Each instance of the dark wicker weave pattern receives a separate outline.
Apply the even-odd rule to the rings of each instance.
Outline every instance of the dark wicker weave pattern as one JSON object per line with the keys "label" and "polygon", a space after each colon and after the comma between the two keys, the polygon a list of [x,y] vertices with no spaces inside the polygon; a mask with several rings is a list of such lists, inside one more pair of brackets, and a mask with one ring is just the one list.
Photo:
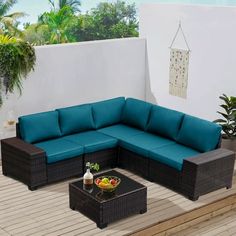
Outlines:
{"label": "dark wicker weave pattern", "polygon": [[148,172],[148,168],[149,162],[148,158],[146,158],[130,151],[120,147],[119,150],[118,163],[119,167],[124,168],[139,174],[140,175],[146,178],[148,178],[149,177]]}
{"label": "dark wicker weave pattern", "polygon": [[1,141],[2,153],[2,166],[3,174],[11,176],[25,183],[32,190],[42,185],[67,178],[82,175],[84,163],[88,161],[99,163],[103,169],[109,167],[113,167],[118,166],[132,171],[151,180],[173,189],[187,196],[192,200],[196,200],[199,196],[223,187],[231,188],[232,183],[233,172],[235,157],[234,152],[219,148],[213,151],[198,155],[198,156],[184,160],[182,172],[154,160],[144,157],[120,147],[117,154],[117,148],[109,149],[62,161],[52,164],[47,164],[46,159],[45,152],[31,144],[26,143],[18,138],[9,138]]}
{"label": "dark wicker weave pattern", "polygon": [[30,190],[34,190],[38,187],[46,184],[51,183],[68,178],[77,176],[81,177],[83,174],[84,162],[90,161],[91,162],[96,162],[100,164],[102,169],[113,167],[117,166],[117,148],[105,150],[68,159],[51,164],[46,164],[46,156],[45,152],[41,149],[18,138],[9,138],[1,141],[2,161],[2,169],[4,175],[8,175],[21,181],[27,185]]}
{"label": "dark wicker weave pattern", "polygon": [[181,185],[181,179],[182,173],[175,169],[167,165],[161,163],[151,159],[149,161],[149,177],[151,181],[154,181],[170,188],[177,191],[178,190],[180,189]]}
{"label": "dark wicker weave pattern", "polygon": [[46,161],[45,152],[42,150],[17,138],[6,139],[1,141],[2,161],[2,166],[3,174],[11,176],[19,180],[28,185],[31,190],[37,186],[41,186],[47,182]]}
{"label": "dark wicker weave pattern", "polygon": [[69,187],[69,198],[70,208],[73,210],[78,210],[85,215],[89,215],[91,220],[96,221],[94,222],[99,222],[99,203],[95,201],[89,201],[88,196],[81,193],[83,192],[78,191],[74,186],[70,184]]}
{"label": "dark wicker weave pattern", "polygon": [[191,199],[193,200],[197,200],[199,196],[224,187],[231,188],[232,184],[232,179],[234,168],[235,157],[234,153],[228,150],[224,149],[218,149],[213,151],[201,154],[196,157],[190,158],[185,160],[183,164],[182,177],[182,187],[181,191]]}
{"label": "dark wicker weave pattern", "polygon": [[[121,148],[120,153],[126,153],[122,154],[124,158],[119,158],[120,164],[119,162],[119,166],[133,170],[143,176],[143,171],[148,167],[148,176],[149,180],[159,183],[187,196],[192,200],[197,200],[199,196],[203,195],[210,192],[224,187],[229,188],[232,186],[232,182],[235,158],[235,154],[231,151],[225,149],[219,148],[213,151],[208,152],[204,153],[192,158],[185,159],[183,163],[183,168],[181,172],[173,168],[159,162],[151,159],[147,159],[149,163],[143,162],[140,165],[140,160],[141,156]],[[125,157],[132,157],[132,162],[127,162],[124,166]]]}
{"label": "dark wicker weave pattern", "polygon": [[47,167],[47,171],[48,183],[50,183],[55,182],[60,180],[77,176],[81,177],[83,174],[83,157],[82,155],[80,156],[66,160],[54,163],[55,164],[48,164]]}
{"label": "dark wicker weave pattern", "polygon": [[88,153],[84,155],[84,167],[86,163],[87,162],[94,163],[98,163],[100,167],[100,169],[110,168],[112,167],[116,167],[117,163],[117,148],[111,148],[113,149],[109,149],[96,152],[92,153]]}
{"label": "dark wicker weave pattern", "polygon": [[[129,178],[115,171],[111,171],[102,174],[115,175],[119,174],[119,176],[122,180],[124,187],[126,183],[132,185],[135,183],[139,185],[138,187],[133,187],[131,191],[125,191],[123,194],[116,196],[116,194],[112,197],[108,197],[107,200],[103,200],[99,201],[91,194],[86,192],[82,187],[82,180],[70,184],[69,188],[70,208],[79,211],[91,219],[96,222],[98,227],[102,228],[106,227],[108,223],[118,220],[130,215],[134,214],[145,213],[147,210],[147,187],[146,187],[130,179],[131,183],[127,183],[127,179]],[[99,193],[99,190],[93,190]]]}

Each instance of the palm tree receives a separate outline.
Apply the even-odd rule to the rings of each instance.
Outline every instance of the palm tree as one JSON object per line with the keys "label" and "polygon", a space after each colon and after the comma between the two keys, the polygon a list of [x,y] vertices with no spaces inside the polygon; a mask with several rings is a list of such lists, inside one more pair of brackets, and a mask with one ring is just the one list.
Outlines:
{"label": "palm tree", "polygon": [[16,12],[9,14],[7,14],[14,4],[16,4],[17,0],[0,0],[0,33],[2,34],[7,33],[13,36],[19,35],[21,33],[19,29],[17,29],[17,19],[24,16],[26,15],[22,12]]}
{"label": "palm tree", "polygon": [[57,11],[45,12],[41,17],[40,15],[38,27],[43,26],[47,26],[50,36],[49,42],[50,44],[61,43],[65,43],[69,42],[67,30],[70,25],[73,21],[75,17],[73,14],[72,9],[68,6],[64,6],[63,8]]}
{"label": "palm tree", "polygon": [[[71,7],[71,8],[74,13],[79,12],[80,12],[81,1],[79,0],[58,0],[58,10],[62,9],[63,7],[67,6]],[[49,2],[51,5],[54,11],[56,11],[56,7],[55,0],[49,0]]]}

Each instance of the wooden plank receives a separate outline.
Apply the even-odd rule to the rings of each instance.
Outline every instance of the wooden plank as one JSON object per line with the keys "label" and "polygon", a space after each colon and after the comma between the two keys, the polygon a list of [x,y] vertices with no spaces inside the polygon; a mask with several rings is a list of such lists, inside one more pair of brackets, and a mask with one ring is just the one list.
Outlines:
{"label": "wooden plank", "polygon": [[4,230],[0,228],[0,235],[3,236],[10,236],[10,234],[9,234]]}
{"label": "wooden plank", "polygon": [[[158,222],[163,222],[180,213],[187,213],[194,209],[205,206],[212,201],[219,199],[236,192],[236,186],[234,185],[232,190],[227,190],[223,189],[202,197],[198,202],[193,202],[173,191],[157,184],[148,181],[132,173],[125,170],[115,169],[126,175],[144,184],[148,187],[148,212],[143,215],[135,215],[110,224],[107,228],[102,230],[96,227],[96,224],[78,212],[70,210],[68,196],[68,183],[74,181],[75,179],[70,180],[44,187],[32,192],[28,190],[26,186],[14,180],[3,182],[9,178],[4,176],[0,176],[0,180],[5,186],[0,193],[0,227],[10,235],[16,236],[33,235],[37,236],[42,235],[94,235],[98,236],[109,235],[119,236],[131,233]],[[226,210],[231,208],[223,208]],[[208,211],[205,215],[210,213]]]}
{"label": "wooden plank", "polygon": [[[235,235],[236,235],[236,228],[235,221],[236,223],[236,218],[234,218],[234,225],[232,226],[231,224],[227,224],[227,231],[226,231],[230,236]],[[216,235],[220,236],[218,235],[223,235],[224,232],[221,233]]]}
{"label": "wooden plank", "polygon": [[[149,210],[145,215],[137,215],[129,218],[129,220],[125,220],[125,219],[110,225],[106,232],[104,231],[101,232],[96,228],[89,232],[89,233],[98,235],[104,235],[108,234],[108,235],[112,233],[112,235],[121,235],[126,234],[130,232],[136,228],[136,229],[143,225],[142,224],[146,226],[150,224],[151,220],[156,222],[163,218],[162,214],[167,210],[165,209],[161,210],[157,210],[157,212],[151,215]],[[192,205],[196,204],[184,198],[180,195],[176,194],[183,203],[189,202],[187,203]],[[169,207],[168,212],[176,214],[175,209]],[[119,228],[121,230],[120,231],[115,233],[113,232],[115,228]],[[165,212],[164,214],[164,218],[169,216],[168,213],[165,217]],[[162,208],[164,204],[160,204],[161,209]],[[216,193],[216,196],[218,196],[218,193]],[[140,224],[141,223],[139,221],[144,222]]]}
{"label": "wooden plank", "polygon": [[[224,225],[219,225],[213,229],[208,229],[208,231],[206,232],[201,233],[201,235],[205,235],[207,236],[212,235],[216,235],[224,233],[225,236],[230,234],[227,233],[229,228],[232,227],[233,224],[235,226],[236,225],[235,220],[236,219],[232,219],[232,222]],[[191,234],[192,236],[195,234]]]}
{"label": "wooden plank", "polygon": [[[194,235],[197,231],[200,234],[204,234],[210,232],[217,231],[221,232],[221,228],[226,225],[233,221],[235,221],[236,216],[235,207],[234,209],[220,216],[214,218],[202,223],[195,226],[194,227],[190,233],[190,235]],[[188,231],[187,229],[186,231]],[[217,234],[216,232],[215,234]],[[181,232],[180,233],[181,235]]]}
{"label": "wooden plank", "polygon": [[135,236],[154,235],[163,231],[165,231],[170,228],[172,228],[185,223],[185,222],[190,221],[207,214],[210,212],[213,212],[230,205],[233,205],[236,201],[236,195],[234,194],[230,196],[220,200],[218,200],[205,206],[200,207],[196,209],[192,210],[176,216],[170,219],[151,226],[147,228],[140,231],[129,234]]}
{"label": "wooden plank", "polygon": [[[196,228],[199,224],[202,230],[202,222],[209,224],[210,221],[211,226],[213,222],[209,220],[216,219],[217,219],[217,216],[221,216],[222,214],[232,212],[231,210],[236,208],[236,204],[234,204],[229,206],[228,206],[218,210],[199,217],[193,220],[187,222],[183,224],[177,226],[173,228],[167,230],[161,233],[155,234],[155,236],[168,235],[172,235],[179,236],[186,235],[190,236],[191,235],[195,235],[199,234],[199,232]],[[231,215],[236,213],[231,213],[230,216],[233,216]],[[216,223],[219,224],[219,222]]]}
{"label": "wooden plank", "polygon": [[[132,218],[132,221],[127,221],[125,222],[126,226],[124,225],[121,226],[118,222],[116,226],[122,227],[122,229],[127,229],[129,233],[130,232],[137,230],[139,227],[139,229],[148,225],[151,225],[152,223],[161,222],[164,220],[166,220],[172,216],[172,217],[180,213],[183,213],[183,209],[192,208],[190,209],[196,208],[197,205],[203,205],[201,204],[197,204],[195,201],[194,203],[178,195],[182,198],[178,199],[183,202],[175,202],[175,204],[169,207],[162,210],[151,209],[151,211],[156,211],[150,214],[150,211],[146,214],[142,216],[143,217],[137,216]],[[215,196],[219,198],[220,197],[218,193],[216,191]],[[176,207],[177,205],[182,207],[180,209]],[[113,235],[119,235],[119,233],[115,234]],[[185,207],[189,205],[191,207]],[[162,203],[161,206],[163,205]]]}
{"label": "wooden plank", "polygon": [[[196,226],[195,226],[193,231],[189,233],[182,231],[178,233],[179,236],[182,235],[188,235],[192,236],[197,235],[216,235],[220,234],[225,233],[225,235],[229,235],[231,234],[227,233],[230,228],[234,228],[232,227],[235,226],[235,220],[236,220],[234,211],[230,211],[232,212],[227,212],[230,214],[226,214],[210,220],[207,222],[206,223],[208,224],[203,227],[204,228],[200,228],[198,227],[202,225],[200,224],[199,224]],[[214,220],[217,219],[216,221]]]}
{"label": "wooden plank", "polygon": [[[135,222],[133,223],[138,225],[139,228],[140,225],[138,221],[137,223],[137,220],[133,218],[132,217],[132,222]],[[118,224],[116,223],[115,225],[120,228],[124,227],[122,226],[120,226],[118,222]],[[153,215],[152,220],[154,218],[155,220],[155,215]],[[118,236],[120,234],[118,233],[117,233]],[[95,233],[94,231],[93,233]],[[184,199],[184,198],[183,197],[183,199]],[[142,218],[143,218],[143,217],[142,216]],[[147,225],[147,222],[146,223]],[[132,228],[131,229],[132,231]],[[96,231],[96,233],[97,233],[97,232]],[[116,235],[116,234],[115,234],[115,235]]]}
{"label": "wooden plank", "polygon": [[[168,217],[170,217],[171,215],[173,216],[179,213],[179,211],[177,211],[178,209],[175,208],[174,207],[170,208],[170,210],[169,209],[166,210],[166,209],[162,211],[159,211],[159,214],[156,214],[157,216],[156,216],[153,214],[152,217],[148,215],[147,215],[147,218],[149,218],[149,221],[150,221],[150,225],[152,222],[155,222],[155,221],[157,222],[163,220],[163,219],[168,219]],[[196,203],[192,203],[190,202],[190,204],[187,203],[187,202],[183,202],[183,204],[176,204],[182,207],[187,208],[186,206],[189,205],[191,208],[195,208],[193,207],[194,206],[194,204],[196,204]],[[137,220],[135,220],[135,223],[137,223],[138,227],[141,228],[142,226],[145,226],[145,224],[144,223],[142,224],[142,223],[141,224],[139,222],[137,222]],[[129,226],[130,230],[132,231],[132,230],[135,230],[135,227],[137,228],[135,225],[134,228],[130,227],[130,225],[126,225]],[[188,204],[184,206],[183,204]],[[166,214],[166,212],[170,212]],[[164,212],[164,214],[162,212]]]}

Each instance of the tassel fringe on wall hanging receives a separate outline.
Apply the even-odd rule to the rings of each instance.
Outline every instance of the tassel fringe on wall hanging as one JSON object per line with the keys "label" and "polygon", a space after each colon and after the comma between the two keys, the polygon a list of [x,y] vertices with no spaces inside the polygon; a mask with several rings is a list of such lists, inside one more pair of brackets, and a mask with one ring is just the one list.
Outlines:
{"label": "tassel fringe on wall hanging", "polygon": [[[169,78],[169,94],[183,98],[187,98],[188,75],[188,73],[190,49],[188,44],[180,22],[179,25],[178,29],[172,41],[170,48],[170,59]],[[187,47],[187,50],[181,49],[173,48],[173,45],[175,41],[177,36],[180,33],[182,33],[185,43]]]}

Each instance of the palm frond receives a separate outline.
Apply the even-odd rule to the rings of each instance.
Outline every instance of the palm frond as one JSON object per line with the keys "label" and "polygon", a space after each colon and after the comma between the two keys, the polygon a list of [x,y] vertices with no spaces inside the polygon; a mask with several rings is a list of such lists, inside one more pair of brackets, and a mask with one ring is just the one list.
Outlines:
{"label": "palm frond", "polygon": [[214,123],[227,123],[227,120],[221,119],[216,119],[218,120],[214,120]]}
{"label": "palm frond", "polygon": [[8,35],[0,35],[0,44],[4,44],[15,43],[19,41],[19,39],[12,37]]}
{"label": "palm frond", "polygon": [[17,0],[5,0],[7,1],[2,2],[4,1],[1,1],[0,8],[0,16],[2,16],[6,15],[8,11],[12,8],[15,3],[16,5]]}
{"label": "palm frond", "polygon": [[[58,4],[54,3],[57,1],[53,0],[48,0],[54,11],[56,11],[56,7],[58,11],[66,6],[69,6],[72,10],[74,12],[80,12],[81,1],[79,0],[58,0]],[[57,4],[57,7],[56,6]]]}
{"label": "palm frond", "polygon": [[16,20],[22,17],[28,16],[27,15],[27,14],[23,12],[16,12],[9,14],[4,16],[4,17],[8,17],[13,19]]}

